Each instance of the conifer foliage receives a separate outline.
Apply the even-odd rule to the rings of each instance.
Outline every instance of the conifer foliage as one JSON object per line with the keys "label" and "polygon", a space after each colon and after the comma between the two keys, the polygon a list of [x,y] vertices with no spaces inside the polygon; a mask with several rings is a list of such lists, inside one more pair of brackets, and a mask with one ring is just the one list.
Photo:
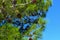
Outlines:
{"label": "conifer foliage", "polygon": [[38,40],[38,38],[42,38],[42,32],[43,32],[45,28],[46,20],[45,21],[46,14],[49,8],[50,6],[51,8],[52,2],[51,4],[51,0],[0,0],[0,40]]}

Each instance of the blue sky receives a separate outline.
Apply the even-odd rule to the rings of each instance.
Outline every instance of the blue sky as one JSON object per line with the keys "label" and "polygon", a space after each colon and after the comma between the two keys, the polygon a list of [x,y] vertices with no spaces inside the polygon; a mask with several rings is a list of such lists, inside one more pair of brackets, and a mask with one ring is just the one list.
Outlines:
{"label": "blue sky", "polygon": [[43,40],[60,40],[60,0],[53,0],[52,3],[53,1],[52,6],[51,8],[50,6],[48,13],[47,14],[47,18],[46,16],[47,21],[48,21],[46,25],[46,29],[43,33]]}

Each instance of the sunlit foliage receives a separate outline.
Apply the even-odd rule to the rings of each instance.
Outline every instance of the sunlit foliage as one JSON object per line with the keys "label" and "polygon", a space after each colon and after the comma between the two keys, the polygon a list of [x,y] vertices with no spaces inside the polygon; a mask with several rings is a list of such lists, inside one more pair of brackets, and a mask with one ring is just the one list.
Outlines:
{"label": "sunlit foliage", "polygon": [[51,0],[0,0],[0,40],[38,40],[38,38],[42,38],[42,33],[45,29],[46,19],[45,21],[46,14],[50,6],[52,6]]}

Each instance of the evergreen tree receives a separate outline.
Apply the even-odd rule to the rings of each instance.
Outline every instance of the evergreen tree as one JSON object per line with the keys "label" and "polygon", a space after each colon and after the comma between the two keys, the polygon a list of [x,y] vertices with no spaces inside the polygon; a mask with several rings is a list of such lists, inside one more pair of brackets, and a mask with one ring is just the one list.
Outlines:
{"label": "evergreen tree", "polygon": [[43,32],[45,28],[46,20],[45,21],[46,14],[48,10],[48,8],[52,5],[51,0],[0,0],[0,40],[38,40],[38,38],[42,38],[42,32]]}

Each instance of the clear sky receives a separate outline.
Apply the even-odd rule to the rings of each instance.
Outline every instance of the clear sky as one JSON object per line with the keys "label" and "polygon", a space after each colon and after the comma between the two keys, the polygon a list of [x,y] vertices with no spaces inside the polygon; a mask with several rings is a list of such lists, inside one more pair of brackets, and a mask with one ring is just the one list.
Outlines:
{"label": "clear sky", "polygon": [[43,40],[60,40],[60,0],[53,0],[52,7],[50,7],[48,12],[47,15],[46,19],[48,20],[46,27],[46,29],[43,34]]}

